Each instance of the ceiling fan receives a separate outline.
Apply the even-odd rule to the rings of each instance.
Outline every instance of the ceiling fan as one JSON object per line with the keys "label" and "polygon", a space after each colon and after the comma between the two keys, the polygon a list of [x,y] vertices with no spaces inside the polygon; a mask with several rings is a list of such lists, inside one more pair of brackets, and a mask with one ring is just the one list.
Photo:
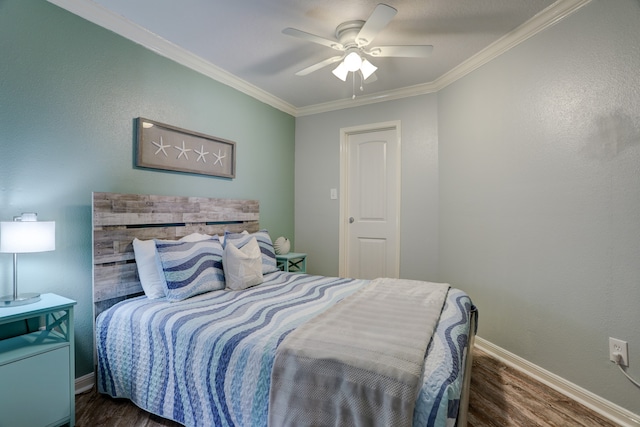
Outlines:
{"label": "ceiling fan", "polygon": [[349,72],[360,72],[364,80],[368,79],[378,69],[364,56],[375,57],[407,57],[420,58],[429,57],[434,47],[430,45],[419,45],[369,46],[376,36],[393,18],[397,12],[395,8],[379,3],[366,21],[358,20],[344,22],[337,26],[335,35],[337,40],[333,40],[292,28],[285,28],[282,32],[287,35],[299,38],[332,48],[343,53],[326,59],[294,73],[299,76],[304,76],[334,63],[341,62],[333,71],[334,75],[345,82]]}

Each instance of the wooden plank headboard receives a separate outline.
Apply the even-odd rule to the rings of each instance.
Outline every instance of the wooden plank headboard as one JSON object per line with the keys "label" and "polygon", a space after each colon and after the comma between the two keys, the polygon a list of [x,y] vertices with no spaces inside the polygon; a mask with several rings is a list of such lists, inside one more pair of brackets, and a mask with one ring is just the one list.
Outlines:
{"label": "wooden plank headboard", "polygon": [[143,293],[138,276],[132,244],[134,238],[145,240],[154,238],[174,240],[195,232],[206,234],[224,234],[225,231],[238,232],[245,230],[252,232],[259,231],[259,200],[247,200],[170,196],[106,193],[94,192],[92,203],[93,241],[93,284],[94,316],[120,301]]}

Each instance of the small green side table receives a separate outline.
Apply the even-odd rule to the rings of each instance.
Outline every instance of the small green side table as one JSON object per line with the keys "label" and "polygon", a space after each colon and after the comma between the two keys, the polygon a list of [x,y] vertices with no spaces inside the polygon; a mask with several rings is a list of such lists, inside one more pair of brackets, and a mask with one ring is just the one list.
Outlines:
{"label": "small green side table", "polygon": [[40,326],[37,330],[0,341],[0,424],[8,426],[46,426],[75,425],[75,381],[74,344],[74,301],[52,293],[41,294],[41,300],[27,305],[0,308],[0,326],[14,322],[26,322],[30,319],[38,318]]}
{"label": "small green side table", "polygon": [[286,272],[306,273],[306,263],[307,253],[297,253],[291,252],[286,254],[280,255],[276,255],[277,264],[279,269]]}

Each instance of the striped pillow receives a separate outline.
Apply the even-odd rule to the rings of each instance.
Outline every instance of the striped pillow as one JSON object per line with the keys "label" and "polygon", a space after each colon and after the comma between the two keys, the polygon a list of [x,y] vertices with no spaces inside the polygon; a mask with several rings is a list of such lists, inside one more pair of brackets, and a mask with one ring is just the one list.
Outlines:
{"label": "striped pillow", "polygon": [[225,283],[222,262],[223,250],[218,237],[195,242],[155,240],[157,250],[159,254],[167,285],[166,290],[166,298],[170,301],[180,301],[196,295],[214,290],[224,289]]}
{"label": "striped pillow", "polygon": [[225,232],[225,246],[227,242],[233,242],[234,246],[239,249],[245,245],[254,237],[255,237],[259,245],[262,257],[262,273],[265,274],[278,271],[273,244],[269,234],[267,230],[261,230],[257,232],[249,234],[242,234]]}
{"label": "striped pillow", "polygon": [[[161,263],[154,240],[141,240],[135,237],[133,243],[134,252],[139,279],[146,296],[151,299],[165,298],[166,281]],[[179,241],[196,241],[209,239],[213,236],[197,233],[193,233],[179,239]]]}

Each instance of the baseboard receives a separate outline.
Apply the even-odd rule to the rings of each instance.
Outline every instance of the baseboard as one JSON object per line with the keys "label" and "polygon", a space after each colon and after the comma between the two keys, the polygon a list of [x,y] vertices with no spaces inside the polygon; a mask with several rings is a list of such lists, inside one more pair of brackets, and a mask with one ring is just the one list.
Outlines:
{"label": "baseboard", "polygon": [[525,373],[568,397],[582,404],[615,423],[623,427],[640,427],[640,415],[635,414],[580,387],[522,358],[499,347],[482,338],[477,336],[475,342],[475,346],[513,368]]}
{"label": "baseboard", "polygon": [[83,393],[92,389],[94,385],[95,380],[95,376],[93,372],[85,375],[81,377],[75,379],[75,394]]}

